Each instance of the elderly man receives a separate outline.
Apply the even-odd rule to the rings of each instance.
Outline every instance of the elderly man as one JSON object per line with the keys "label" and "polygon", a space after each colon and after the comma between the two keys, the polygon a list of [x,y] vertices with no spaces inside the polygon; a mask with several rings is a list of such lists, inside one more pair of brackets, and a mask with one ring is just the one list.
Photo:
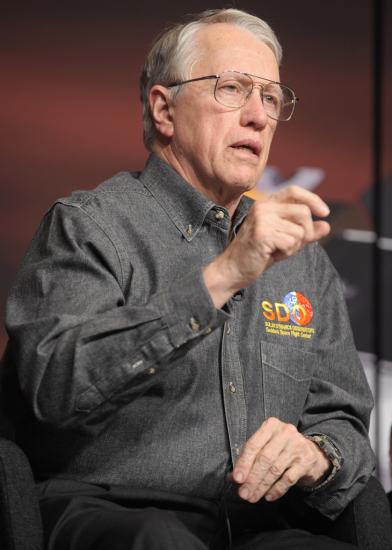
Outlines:
{"label": "elderly man", "polygon": [[317,195],[293,187],[256,203],[242,195],[254,187],[264,169],[278,122],[291,119],[296,101],[294,92],[280,82],[281,49],[271,28],[260,19],[235,9],[207,11],[165,32],[155,43],[146,61],[141,80],[146,145],[152,153],[142,173],[120,173],[91,191],[80,191],[57,201],[45,217],[31,245],[8,301],[7,326],[11,337],[6,359],[8,376],[19,391],[12,404],[17,411],[16,436],[28,454],[37,478],[48,549],[151,549],[264,548],[345,548],[352,547],[292,528],[287,505],[290,496],[334,519],[359,492],[373,470],[373,457],[366,434],[372,399],[354,348],[338,278],[317,241],[329,233],[328,207]]}

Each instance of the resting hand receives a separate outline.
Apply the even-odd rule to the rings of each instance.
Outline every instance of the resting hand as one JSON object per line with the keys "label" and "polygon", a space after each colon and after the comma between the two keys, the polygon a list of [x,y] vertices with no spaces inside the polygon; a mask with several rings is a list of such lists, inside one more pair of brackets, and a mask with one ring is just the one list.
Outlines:
{"label": "resting hand", "polygon": [[321,480],[331,467],[330,461],[313,441],[306,438],[292,425],[271,417],[267,419],[246,443],[232,473],[233,480],[240,485],[239,496],[253,504],[263,497],[270,501],[276,500],[285,494],[291,486],[298,484],[304,486],[314,486]]}

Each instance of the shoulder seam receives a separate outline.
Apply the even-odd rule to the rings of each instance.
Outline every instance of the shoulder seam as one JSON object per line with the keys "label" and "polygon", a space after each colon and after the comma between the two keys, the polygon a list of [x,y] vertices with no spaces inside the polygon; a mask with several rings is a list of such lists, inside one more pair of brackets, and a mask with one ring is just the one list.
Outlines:
{"label": "shoulder seam", "polygon": [[84,207],[86,204],[85,202],[76,204],[74,203],[65,203],[60,201],[56,201],[64,206],[69,207],[76,208],[83,212],[101,231],[112,245],[114,249],[119,262],[121,279],[121,288],[124,289],[124,275],[123,266],[121,261],[121,257],[115,244],[111,237],[105,229],[94,216],[89,213]]}

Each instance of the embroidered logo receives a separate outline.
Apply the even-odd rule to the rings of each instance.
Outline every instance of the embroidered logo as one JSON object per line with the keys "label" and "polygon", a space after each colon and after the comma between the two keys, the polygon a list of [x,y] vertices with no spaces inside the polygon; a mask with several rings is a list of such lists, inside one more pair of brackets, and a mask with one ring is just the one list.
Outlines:
{"label": "embroidered logo", "polygon": [[296,338],[312,339],[316,329],[306,326],[313,320],[313,308],[310,300],[301,293],[297,291],[291,291],[284,297],[282,302],[271,302],[267,300],[262,301],[261,306],[266,332],[283,336],[290,336]]}

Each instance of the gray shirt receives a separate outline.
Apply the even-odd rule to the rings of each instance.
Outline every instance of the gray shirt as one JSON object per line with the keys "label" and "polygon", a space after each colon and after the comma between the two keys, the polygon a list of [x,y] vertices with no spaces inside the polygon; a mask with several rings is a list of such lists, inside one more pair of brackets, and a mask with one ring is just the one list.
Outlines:
{"label": "gray shirt", "polygon": [[251,286],[236,294],[222,310],[216,310],[203,283],[202,268],[224,249],[239,227],[253,201],[243,197],[232,221],[227,211],[198,193],[163,161],[152,155],[142,173],[120,173],[91,191],[80,191],[57,201],[45,217],[32,242],[7,303],[7,327],[10,335],[9,366],[14,364],[27,413],[16,434],[28,454],[38,479],[56,478],[127,487],[159,489],[209,499],[220,498],[226,474],[248,437],[271,415],[293,424],[304,434],[326,433],[344,457],[344,467],[331,482],[306,496],[309,503],[333,518],[361,489],[375,466],[366,431],[373,401],[354,347],[338,277],[321,247],[312,244],[292,258],[274,265]]}

